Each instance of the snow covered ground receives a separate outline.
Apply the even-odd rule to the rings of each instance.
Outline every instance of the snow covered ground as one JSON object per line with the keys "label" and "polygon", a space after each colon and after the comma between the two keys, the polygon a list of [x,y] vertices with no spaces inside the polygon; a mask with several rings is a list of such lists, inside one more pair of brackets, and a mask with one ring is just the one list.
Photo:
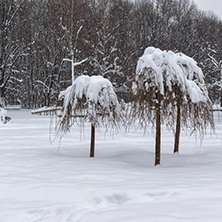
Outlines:
{"label": "snow covered ground", "polygon": [[96,158],[88,158],[89,151],[90,126],[86,124],[82,141],[80,138],[81,134],[78,127],[72,127],[72,133],[62,140],[59,150],[57,140],[50,146],[49,133],[50,118],[46,116],[31,115],[30,110],[21,110],[19,111],[8,111],[8,115],[12,118],[12,122],[5,124],[0,123],[0,222],[144,222],[176,222],[180,221],[199,222],[222,222],[222,112],[215,112],[216,134],[206,135],[201,147],[199,141],[183,133],[181,139],[180,154],[172,154],[173,148],[173,134],[164,128],[162,138],[162,153],[161,166],[154,167],[154,134],[151,129],[144,137],[142,131],[132,131],[126,134],[122,131],[115,135],[107,133],[105,139],[103,133],[96,131]]}

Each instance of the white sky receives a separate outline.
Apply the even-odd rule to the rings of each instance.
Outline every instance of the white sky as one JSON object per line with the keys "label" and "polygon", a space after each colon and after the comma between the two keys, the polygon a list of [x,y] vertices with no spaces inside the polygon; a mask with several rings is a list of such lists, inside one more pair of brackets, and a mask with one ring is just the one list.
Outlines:
{"label": "white sky", "polygon": [[200,10],[208,11],[212,11],[216,14],[221,18],[222,18],[222,0],[193,0],[197,5]]}

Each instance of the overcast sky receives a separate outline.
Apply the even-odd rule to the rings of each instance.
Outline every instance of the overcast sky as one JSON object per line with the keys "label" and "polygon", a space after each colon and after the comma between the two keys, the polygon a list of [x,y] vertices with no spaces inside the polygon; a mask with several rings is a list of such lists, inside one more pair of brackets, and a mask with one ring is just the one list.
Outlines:
{"label": "overcast sky", "polygon": [[197,5],[199,9],[207,11],[210,11],[208,10],[215,12],[215,14],[217,14],[221,19],[222,17],[222,0],[193,0]]}

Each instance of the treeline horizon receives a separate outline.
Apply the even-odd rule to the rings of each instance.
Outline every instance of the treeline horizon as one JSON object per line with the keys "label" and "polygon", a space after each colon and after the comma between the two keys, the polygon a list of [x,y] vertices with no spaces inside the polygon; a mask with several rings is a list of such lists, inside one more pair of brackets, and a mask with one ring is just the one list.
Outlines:
{"label": "treeline horizon", "polygon": [[142,55],[144,50],[149,46],[153,46],[162,50],[171,50],[175,52],[182,52],[196,60],[199,67],[201,67],[206,79],[208,89],[213,103],[221,103],[222,67],[222,20],[212,12],[202,12],[191,0],[138,0],[133,2],[128,0],[37,0],[0,0],[0,97],[4,97],[7,104],[14,104],[21,103],[23,108],[35,108],[52,105],[56,102],[59,92],[65,89],[72,84],[72,74],[71,59],[75,63],[88,59],[81,64],[74,67],[75,77],[82,75],[101,75],[112,82],[120,99],[130,101],[130,90],[138,58]]}

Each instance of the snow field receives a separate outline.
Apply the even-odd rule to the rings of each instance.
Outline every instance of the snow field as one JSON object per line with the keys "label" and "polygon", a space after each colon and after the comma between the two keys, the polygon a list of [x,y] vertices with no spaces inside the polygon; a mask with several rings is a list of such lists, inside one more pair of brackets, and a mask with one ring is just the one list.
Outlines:
{"label": "snow field", "polygon": [[162,147],[161,166],[154,167],[154,132],[151,128],[143,137],[143,130],[131,131],[127,133],[122,129],[117,135],[115,132],[107,133],[105,137],[102,130],[96,130],[96,149],[95,158],[89,158],[90,125],[86,123],[83,135],[77,126],[72,127],[70,134],[63,138],[58,150],[58,139],[50,145],[49,136],[50,117],[46,116],[31,115],[29,110],[22,110],[18,111],[9,111],[8,115],[13,118],[10,123],[0,125],[0,136],[1,140],[0,151],[0,222],[7,222],[117,222],[175,222],[181,221],[198,222],[220,222],[222,217],[222,160],[222,112],[215,112],[216,134],[211,135],[209,131],[200,147],[199,141],[183,132],[181,136],[180,154],[173,154],[173,134],[163,127],[162,136]]}

